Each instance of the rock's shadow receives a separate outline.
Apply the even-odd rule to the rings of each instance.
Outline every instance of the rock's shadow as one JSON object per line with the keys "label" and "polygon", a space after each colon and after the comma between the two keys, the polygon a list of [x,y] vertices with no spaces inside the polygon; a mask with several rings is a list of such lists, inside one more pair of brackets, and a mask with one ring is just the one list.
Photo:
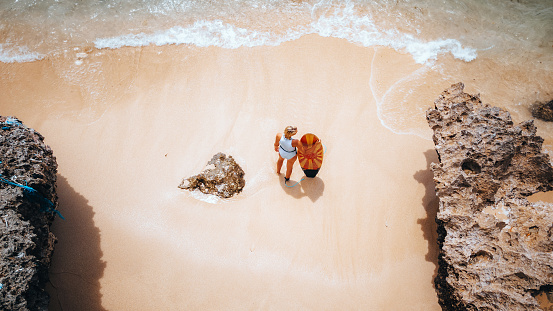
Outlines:
{"label": "rock's shadow", "polygon": [[94,225],[93,217],[94,213],[86,198],[75,191],[68,182],[66,178],[58,174],[57,179],[57,191],[59,199],[59,209],[66,220],[56,219],[51,229],[58,239],[58,243],[56,244],[49,273],[50,282],[46,288],[50,295],[49,310],[106,310],[101,305],[100,280],[103,275],[106,264],[102,259],[102,253],[100,245],[100,229]]}
{"label": "rock's shadow", "polygon": [[424,153],[427,161],[427,169],[419,171],[414,174],[414,179],[425,186],[425,195],[422,200],[422,204],[426,212],[427,216],[426,218],[418,219],[416,223],[420,224],[423,232],[423,236],[428,242],[428,252],[425,257],[426,260],[435,264],[434,274],[432,280],[436,277],[438,269],[438,259],[439,247],[437,243],[437,224],[435,221],[439,205],[439,200],[435,192],[435,187],[433,177],[433,173],[430,167],[431,162],[438,163],[438,157],[434,149],[430,149]]}
{"label": "rock's shadow", "polygon": [[318,177],[310,178],[303,176],[301,181],[295,181],[291,179],[287,184],[284,183],[284,179],[280,177],[281,186],[286,193],[298,199],[307,196],[313,202],[317,201],[322,195],[324,190],[324,183],[322,179]]}

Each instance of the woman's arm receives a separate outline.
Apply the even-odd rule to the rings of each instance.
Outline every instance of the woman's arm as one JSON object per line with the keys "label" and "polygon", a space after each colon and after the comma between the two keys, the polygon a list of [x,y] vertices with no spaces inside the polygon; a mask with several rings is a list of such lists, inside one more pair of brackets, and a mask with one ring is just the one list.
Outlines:
{"label": "woman's arm", "polygon": [[304,153],[304,147],[300,140],[296,139],[293,139],[292,144],[292,146],[298,148],[299,150],[299,152]]}
{"label": "woman's arm", "polygon": [[274,149],[277,153],[279,150],[278,150],[279,148],[279,142],[282,136],[282,133],[278,133],[276,136],[276,137],[274,145]]}

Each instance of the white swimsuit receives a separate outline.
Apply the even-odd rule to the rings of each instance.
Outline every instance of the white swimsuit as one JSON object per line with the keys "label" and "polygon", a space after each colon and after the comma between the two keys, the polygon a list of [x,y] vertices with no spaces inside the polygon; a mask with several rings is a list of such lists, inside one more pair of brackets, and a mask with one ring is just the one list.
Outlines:
{"label": "white swimsuit", "polygon": [[284,135],[280,140],[279,145],[279,152],[280,156],[288,160],[292,159],[297,154],[297,150],[296,148],[292,146],[292,139],[286,139]]}

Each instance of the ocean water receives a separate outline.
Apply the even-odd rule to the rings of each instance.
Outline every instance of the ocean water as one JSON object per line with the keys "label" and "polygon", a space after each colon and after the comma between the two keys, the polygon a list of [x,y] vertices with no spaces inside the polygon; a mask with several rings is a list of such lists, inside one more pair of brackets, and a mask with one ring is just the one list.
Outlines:
{"label": "ocean water", "polygon": [[[424,86],[418,81],[431,79],[441,86],[463,81],[485,95],[489,102],[509,109],[516,121],[531,118],[527,108],[533,102],[553,99],[553,0],[466,0],[456,1],[434,0],[357,0],[347,1],[215,0],[211,1],[191,0],[148,0],[132,1],[110,0],[4,0],[0,2],[0,63],[30,62],[78,51],[85,52],[95,49],[118,49],[126,46],[169,45],[217,46],[230,49],[267,45],[277,45],[309,34],[346,39],[353,44],[369,48],[384,46],[412,56],[423,68],[412,75],[403,78],[378,99],[379,116],[384,126],[397,133],[418,135],[429,138],[424,119],[418,124],[408,124],[404,121],[423,114],[429,104],[416,102],[416,89]],[[539,123],[545,132],[553,132],[553,127],[544,123]]]}

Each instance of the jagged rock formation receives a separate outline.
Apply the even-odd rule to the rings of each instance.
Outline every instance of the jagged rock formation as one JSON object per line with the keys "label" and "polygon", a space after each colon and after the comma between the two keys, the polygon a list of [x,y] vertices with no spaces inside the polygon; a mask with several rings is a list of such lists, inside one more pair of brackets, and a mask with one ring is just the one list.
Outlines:
{"label": "jagged rock formation", "polygon": [[244,175],[245,174],[241,167],[235,161],[232,156],[227,156],[222,153],[217,153],[208,163],[206,168],[199,174],[183,180],[179,186],[179,188],[191,190],[197,189],[204,193],[216,195],[223,198],[230,198],[235,194],[241,192],[245,184]]}
{"label": "jagged rock formation", "polygon": [[[43,290],[48,279],[48,270],[56,239],[49,228],[54,218],[51,208],[57,206],[57,198],[55,185],[57,164],[50,148],[44,144],[43,137],[32,129],[28,128],[14,118],[0,117],[0,174],[3,179],[0,184],[0,310],[48,310],[49,295]],[[30,192],[6,182],[29,186],[37,191]]]}
{"label": "jagged rock formation", "polygon": [[440,250],[438,275],[434,281],[441,306],[445,310],[541,310],[534,296],[541,291],[548,290],[553,283],[553,204],[531,203],[525,197],[540,191],[549,191],[553,189],[553,170],[548,155],[541,153],[543,139],[536,135],[536,128],[531,120],[515,126],[508,112],[499,108],[481,104],[480,98],[463,92],[464,85],[459,83],[444,91],[435,102],[435,108],[427,110],[427,120],[434,133],[433,138],[440,163],[432,165],[437,196],[440,202],[437,217]]}
{"label": "jagged rock formation", "polygon": [[553,100],[552,100],[548,102],[539,103],[539,102],[532,105],[530,108],[533,117],[534,117],[541,120],[553,122]]}

